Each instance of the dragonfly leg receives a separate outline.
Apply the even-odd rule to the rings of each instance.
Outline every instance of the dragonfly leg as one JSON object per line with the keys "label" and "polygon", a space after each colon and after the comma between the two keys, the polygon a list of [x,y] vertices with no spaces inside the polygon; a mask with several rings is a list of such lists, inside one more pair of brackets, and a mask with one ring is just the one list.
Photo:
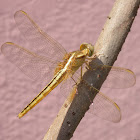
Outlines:
{"label": "dragonfly leg", "polygon": [[101,57],[106,57],[107,58],[109,57],[102,52],[98,52],[97,54],[96,52],[96,58],[97,56],[100,60]]}
{"label": "dragonfly leg", "polygon": [[[79,68],[81,68],[80,81],[82,80],[83,70],[82,71],[82,66]],[[73,86],[77,85],[75,86],[79,85],[78,84],[73,77],[71,77],[75,84]]]}
{"label": "dragonfly leg", "polygon": [[95,54],[94,53],[92,57],[88,57],[85,59],[89,60],[93,60],[97,58],[97,55]]}
{"label": "dragonfly leg", "polygon": [[80,80],[82,80],[83,71],[82,68],[83,64],[81,67],[81,75]]}
{"label": "dragonfly leg", "polygon": [[71,76],[72,80],[76,83],[72,86],[77,85],[77,83],[73,77],[72,78]]}
{"label": "dragonfly leg", "polygon": [[88,61],[85,61],[86,67],[86,69],[93,70],[93,67],[92,69],[90,65],[89,67]]}
{"label": "dragonfly leg", "polygon": [[92,57],[88,57],[85,59],[91,60],[95,60],[93,59],[99,58],[100,59],[102,57],[106,57],[107,59],[108,56],[101,52],[99,52],[95,54],[94,53]]}

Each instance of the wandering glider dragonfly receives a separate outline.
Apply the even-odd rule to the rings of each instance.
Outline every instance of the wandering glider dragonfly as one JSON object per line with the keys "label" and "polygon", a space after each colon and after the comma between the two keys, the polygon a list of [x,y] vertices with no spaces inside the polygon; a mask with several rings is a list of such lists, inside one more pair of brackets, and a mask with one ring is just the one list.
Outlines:
{"label": "wandering glider dragonfly", "polygon": [[[26,49],[11,42],[4,43],[1,47],[1,52],[5,55],[7,59],[13,63],[30,78],[37,81],[40,80],[47,82],[47,86],[27,105],[18,115],[19,119],[23,116],[37,104],[46,96],[56,87],[63,81],[72,81],[63,89],[68,91],[72,88],[71,83],[77,83],[73,76],[78,73],[79,69],[86,63],[87,65],[87,59],[94,55],[94,46],[85,43],[80,46],[80,50],[75,51],[68,53],[66,51],[59,43],[50,36],[41,30],[39,26],[30,18],[28,14],[21,10],[15,13],[15,20],[17,25],[19,29],[26,39],[32,43],[31,48],[32,52]],[[94,100],[92,110],[96,115],[110,121],[116,122],[120,121],[121,117],[120,109],[116,103],[110,99],[100,92],[98,92]],[[133,72],[127,69],[123,68],[107,66],[102,66],[102,68],[111,69],[109,74],[105,82],[104,87],[119,88],[125,88],[133,86],[135,83],[135,76]],[[102,111],[105,112],[107,116],[100,112]]]}

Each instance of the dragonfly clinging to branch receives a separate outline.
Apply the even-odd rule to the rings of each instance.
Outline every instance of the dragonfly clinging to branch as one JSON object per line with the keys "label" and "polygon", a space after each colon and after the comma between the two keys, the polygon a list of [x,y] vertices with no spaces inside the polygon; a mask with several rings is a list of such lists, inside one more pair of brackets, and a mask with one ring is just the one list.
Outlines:
{"label": "dragonfly clinging to branch", "polygon": [[[68,53],[66,51],[59,43],[50,36],[41,30],[39,26],[30,18],[28,14],[20,10],[15,13],[15,20],[17,25],[19,29],[26,39],[32,43],[31,49],[33,50],[32,52],[22,47],[11,42],[7,42],[2,45],[1,50],[8,60],[15,64],[18,67],[29,77],[34,80],[43,80],[47,81],[47,85],[28,105],[19,113],[18,117],[20,118],[23,116],[37,104],[46,96],[56,87],[63,81],[66,81],[67,79],[73,83],[78,82],[73,78],[78,69],[80,69],[85,62],[87,65],[87,59],[94,54],[94,47],[90,44],[85,43],[80,46],[80,50],[75,51]],[[107,97],[100,92],[98,92],[95,98],[92,109],[95,114],[100,116],[107,120],[115,122],[119,121],[121,117],[120,109],[117,104]],[[135,76],[133,72],[127,69],[117,67],[103,66],[107,69],[111,69],[110,73],[107,78],[104,85],[105,87],[118,88],[123,88],[133,86],[135,83]],[[51,74],[53,74],[51,80],[50,79]],[[65,89],[69,91],[66,85]],[[73,84],[69,84],[68,87],[69,87]],[[119,81],[114,83],[113,81]]]}

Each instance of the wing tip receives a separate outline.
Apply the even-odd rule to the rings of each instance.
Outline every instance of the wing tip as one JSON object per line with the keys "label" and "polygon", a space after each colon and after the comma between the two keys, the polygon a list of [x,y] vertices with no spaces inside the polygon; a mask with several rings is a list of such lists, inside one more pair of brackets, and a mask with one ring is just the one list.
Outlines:
{"label": "wing tip", "polygon": [[22,13],[27,15],[27,13],[25,11],[21,10],[19,11],[22,12]]}
{"label": "wing tip", "polygon": [[114,102],[114,104],[119,111],[121,110],[119,106]]}
{"label": "wing tip", "polygon": [[132,82],[131,86],[128,87],[130,87],[134,86],[136,83],[136,76],[134,72],[129,69],[126,69],[128,73],[130,73],[133,77],[133,84]]}
{"label": "wing tip", "polygon": [[14,43],[10,42],[5,42],[1,47],[0,49],[2,53],[4,51],[2,50],[6,47],[8,46],[6,45],[14,45]]}
{"label": "wing tip", "polygon": [[8,44],[12,45],[15,44],[11,42],[7,42],[3,44]]}
{"label": "wing tip", "polygon": [[7,45],[14,45],[14,43],[10,42],[6,42],[0,47],[2,48],[6,46]]}
{"label": "wing tip", "polygon": [[114,102],[115,107],[118,109],[120,116],[118,119],[113,121],[115,123],[119,123],[121,120],[121,116],[122,118],[121,114],[121,110],[119,106]]}
{"label": "wing tip", "polygon": [[21,10],[17,11],[16,11],[14,15],[14,18],[17,14],[21,13],[27,15],[27,13],[25,11]]}
{"label": "wing tip", "polygon": [[126,71],[134,75],[135,75],[134,72],[129,69],[126,69]]}

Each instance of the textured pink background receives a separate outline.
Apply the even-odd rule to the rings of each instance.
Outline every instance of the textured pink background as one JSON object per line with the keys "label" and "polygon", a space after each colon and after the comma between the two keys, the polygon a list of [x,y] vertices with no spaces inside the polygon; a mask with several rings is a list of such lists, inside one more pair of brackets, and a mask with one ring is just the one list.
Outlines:
{"label": "textured pink background", "polygon": [[[75,0],[71,1],[65,0],[43,0],[39,1],[35,0],[30,1],[26,0],[16,0],[12,1],[8,0],[0,1],[0,45],[7,41],[11,41],[24,46],[24,42],[23,37],[17,29],[13,16],[15,12],[22,9],[30,15],[40,27],[57,40],[69,51],[79,49],[80,44],[84,42],[89,42],[94,44],[97,39],[102,28],[113,5],[114,1],[108,0],[104,1],[92,0]],[[18,119],[17,114],[37,95],[32,88],[34,83],[12,64],[0,53],[0,140],[42,140],[49,127],[52,123],[64,99],[60,101],[60,95],[51,94],[26,115],[22,119]],[[72,139],[73,140],[140,140],[140,64],[139,58],[140,52],[140,11],[139,11],[123,47],[115,64],[117,66],[128,68],[135,72],[137,79],[136,85],[132,88],[119,90],[109,89],[100,90],[111,98],[120,106],[122,113],[122,118],[121,122],[116,124],[106,121],[87,113],[76,130]]]}

